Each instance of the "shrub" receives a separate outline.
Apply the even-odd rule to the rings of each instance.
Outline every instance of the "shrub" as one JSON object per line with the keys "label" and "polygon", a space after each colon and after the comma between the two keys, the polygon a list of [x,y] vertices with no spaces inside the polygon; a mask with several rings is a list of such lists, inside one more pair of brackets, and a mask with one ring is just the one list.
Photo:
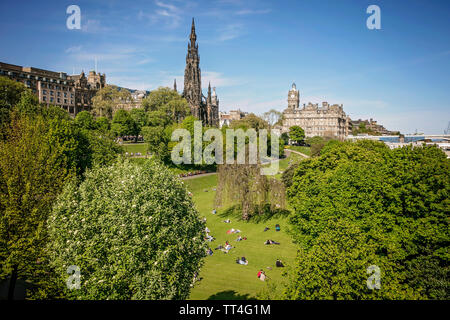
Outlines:
{"label": "shrub", "polygon": [[109,167],[96,168],[87,172],[84,181],[78,185],[74,182],[68,184],[59,198],[49,218],[49,233],[52,240],[49,246],[54,267],[61,278],[61,285],[65,285],[67,266],[76,265],[81,269],[81,289],[71,291],[65,289],[69,298],[80,299],[186,299],[189,295],[189,290],[194,274],[198,272],[206,249],[203,238],[204,226],[182,182],[171,174],[163,165],[155,161],[148,161],[141,166],[126,161],[117,163]]}

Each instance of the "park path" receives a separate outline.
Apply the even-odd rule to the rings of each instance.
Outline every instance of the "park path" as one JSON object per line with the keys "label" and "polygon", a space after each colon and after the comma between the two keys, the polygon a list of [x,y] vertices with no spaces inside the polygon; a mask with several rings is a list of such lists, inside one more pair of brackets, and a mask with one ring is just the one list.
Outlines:
{"label": "park path", "polygon": [[217,172],[211,172],[209,173],[199,174],[191,176],[183,177],[180,178],[183,180],[187,180],[197,178],[203,177],[211,175],[217,174]]}
{"label": "park path", "polygon": [[300,155],[306,158],[310,158],[311,157],[303,153],[290,149],[285,149],[285,152],[292,152]]}

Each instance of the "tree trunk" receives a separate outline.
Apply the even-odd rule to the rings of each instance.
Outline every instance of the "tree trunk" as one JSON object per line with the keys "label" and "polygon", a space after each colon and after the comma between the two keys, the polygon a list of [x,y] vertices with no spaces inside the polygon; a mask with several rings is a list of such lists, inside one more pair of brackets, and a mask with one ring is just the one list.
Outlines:
{"label": "tree trunk", "polygon": [[8,300],[13,300],[14,298],[15,287],[17,278],[17,264],[13,269],[10,280],[8,292]]}

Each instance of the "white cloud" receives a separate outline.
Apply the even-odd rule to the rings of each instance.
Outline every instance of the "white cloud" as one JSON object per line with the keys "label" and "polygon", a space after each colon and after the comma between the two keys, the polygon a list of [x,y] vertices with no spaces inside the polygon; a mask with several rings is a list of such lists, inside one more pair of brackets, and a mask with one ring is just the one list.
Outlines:
{"label": "white cloud", "polygon": [[215,38],[219,41],[225,41],[234,39],[241,36],[245,34],[244,27],[243,25],[239,23],[234,23],[236,24],[230,24],[218,30],[220,34]]}
{"label": "white cloud", "polygon": [[65,50],[65,53],[72,53],[81,51],[82,47],[81,45],[77,46],[74,46],[70,47]]}
{"label": "white cloud", "polygon": [[81,29],[83,32],[90,33],[100,33],[109,32],[112,30],[111,29],[102,25],[101,24],[99,20],[92,19],[88,19],[85,23],[82,18],[81,25]]}

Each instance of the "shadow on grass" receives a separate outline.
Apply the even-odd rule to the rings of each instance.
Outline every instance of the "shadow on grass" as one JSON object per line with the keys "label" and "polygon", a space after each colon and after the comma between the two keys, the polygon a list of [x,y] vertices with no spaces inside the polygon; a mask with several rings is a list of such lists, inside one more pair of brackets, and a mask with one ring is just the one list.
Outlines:
{"label": "shadow on grass", "polygon": [[[262,213],[255,213],[251,216],[247,222],[251,222],[257,224],[266,222],[271,219],[276,218],[280,218],[288,216],[290,213],[290,211],[286,209],[280,209],[270,210],[269,205],[262,209]],[[218,214],[219,217],[224,218],[230,218],[239,221],[244,221],[242,218],[242,211],[240,205],[234,205],[225,209],[225,210]]]}
{"label": "shadow on grass", "polygon": [[226,291],[222,291],[214,294],[210,296],[207,300],[256,300],[256,298],[254,297],[250,297],[249,294],[239,295],[236,291],[232,290],[228,290]]}

